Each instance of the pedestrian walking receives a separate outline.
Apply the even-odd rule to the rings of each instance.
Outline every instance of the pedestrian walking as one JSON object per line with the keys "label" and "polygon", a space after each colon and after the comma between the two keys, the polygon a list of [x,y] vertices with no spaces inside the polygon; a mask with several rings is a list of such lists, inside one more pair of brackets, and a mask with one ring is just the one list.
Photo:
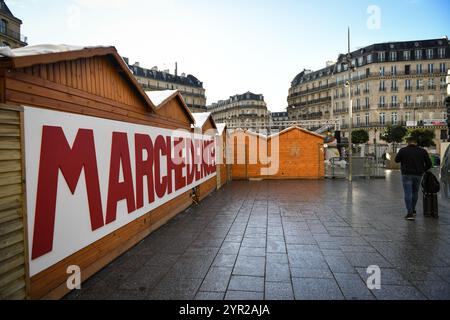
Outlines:
{"label": "pedestrian walking", "polygon": [[401,163],[402,180],[405,197],[405,202],[407,210],[406,220],[415,221],[416,207],[418,200],[421,183],[423,176],[428,170],[432,168],[432,163],[427,151],[419,146],[417,139],[411,137],[407,139],[408,143],[408,146],[400,150],[395,159],[396,163]]}

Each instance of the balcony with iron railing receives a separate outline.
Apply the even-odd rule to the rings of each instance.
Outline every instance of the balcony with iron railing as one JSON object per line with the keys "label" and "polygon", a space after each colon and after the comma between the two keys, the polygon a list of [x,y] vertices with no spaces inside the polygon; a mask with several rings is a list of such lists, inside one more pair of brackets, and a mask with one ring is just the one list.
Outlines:
{"label": "balcony with iron railing", "polygon": [[334,114],[344,114],[348,113],[349,109],[348,111],[348,108],[339,108],[341,109],[336,109],[334,110]]}
{"label": "balcony with iron railing", "polygon": [[307,101],[301,102],[300,101],[300,105],[293,105],[288,107],[288,110],[291,109],[301,108],[307,106],[322,103],[329,102],[331,101],[331,97],[325,97],[323,98],[315,99]]}
{"label": "balcony with iron railing", "polygon": [[432,101],[434,102],[428,101],[430,102],[407,102],[401,103],[403,104],[397,103],[395,107],[393,104],[387,105],[385,103],[385,107],[381,107],[381,105],[377,106],[381,109],[390,109],[394,108],[399,109],[416,109],[437,108],[441,108],[445,106],[442,102],[438,102]]}
{"label": "balcony with iron railing", "polygon": [[8,37],[13,39],[13,40],[21,42],[23,45],[27,45],[28,40],[27,37],[24,36],[17,32],[4,27],[0,27],[0,34],[1,34]]}
{"label": "balcony with iron railing", "polygon": [[[398,71],[394,72],[386,71],[382,73],[376,72],[367,73],[359,75],[352,75],[352,80],[357,82],[358,81],[369,79],[376,79],[391,78],[409,76],[428,76],[432,75],[437,76],[446,76],[446,70],[442,70],[438,69],[430,72],[429,70],[421,71],[414,70],[406,71]],[[290,99],[295,98],[299,96],[316,92],[323,90],[329,89],[334,87],[344,85],[346,81],[342,80],[331,84],[314,88],[312,88],[291,94],[289,97]],[[367,91],[363,93],[368,93]]]}
{"label": "balcony with iron railing", "polygon": [[378,109],[384,110],[391,109],[399,109],[400,105],[401,104],[395,103],[380,103],[382,104],[378,104]]}
{"label": "balcony with iron railing", "polygon": [[289,95],[289,98],[294,98],[307,94],[315,93],[335,87],[336,85],[335,83],[331,83],[331,84],[321,86],[304,90],[303,91],[295,92]]}
{"label": "balcony with iron railing", "polygon": [[[406,126],[406,121],[399,121],[395,122],[389,121],[390,122],[386,121],[381,122],[373,122],[365,123],[367,122],[355,123],[352,128],[384,128],[390,125]],[[341,125],[341,129],[348,129],[350,125],[346,124],[342,124],[344,125]]]}

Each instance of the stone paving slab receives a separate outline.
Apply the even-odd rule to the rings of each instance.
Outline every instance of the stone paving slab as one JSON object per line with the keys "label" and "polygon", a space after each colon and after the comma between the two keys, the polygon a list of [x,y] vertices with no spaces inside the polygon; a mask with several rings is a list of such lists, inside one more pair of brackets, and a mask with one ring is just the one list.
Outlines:
{"label": "stone paving slab", "polygon": [[[99,299],[148,299],[161,300],[184,299],[211,300],[286,300],[397,299],[401,300],[430,299],[450,299],[450,202],[440,201],[440,220],[426,219],[421,215],[420,200],[417,222],[404,221],[405,210],[399,172],[388,172],[387,180],[356,180],[351,188],[348,182],[335,180],[313,181],[287,181],[233,182],[204,200],[200,205],[190,208],[176,217],[83,284],[82,290],[71,293],[65,298],[94,300]],[[368,277],[367,266],[376,265],[381,268],[381,290],[368,290],[366,283]]]}

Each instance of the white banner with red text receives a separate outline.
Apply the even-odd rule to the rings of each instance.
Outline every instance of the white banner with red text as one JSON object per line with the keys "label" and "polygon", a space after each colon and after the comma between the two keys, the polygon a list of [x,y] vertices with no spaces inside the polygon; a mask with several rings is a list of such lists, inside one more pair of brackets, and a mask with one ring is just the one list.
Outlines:
{"label": "white banner with red text", "polygon": [[159,207],[216,176],[216,149],[214,137],[181,130],[172,130],[36,108],[24,107],[26,194],[28,221],[28,237],[30,257],[30,276],[35,275]]}

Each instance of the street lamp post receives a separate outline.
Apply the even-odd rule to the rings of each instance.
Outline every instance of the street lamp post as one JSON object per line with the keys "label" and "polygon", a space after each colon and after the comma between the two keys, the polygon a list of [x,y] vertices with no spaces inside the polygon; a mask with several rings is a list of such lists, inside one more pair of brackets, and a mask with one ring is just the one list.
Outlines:
{"label": "street lamp post", "polygon": [[349,77],[347,85],[348,85],[349,120],[349,175],[348,179],[351,183],[353,180],[353,143],[352,139],[353,123],[353,111],[352,88],[352,67],[353,69],[351,53],[351,47],[350,28],[348,28],[348,52],[347,57],[348,77]]}

